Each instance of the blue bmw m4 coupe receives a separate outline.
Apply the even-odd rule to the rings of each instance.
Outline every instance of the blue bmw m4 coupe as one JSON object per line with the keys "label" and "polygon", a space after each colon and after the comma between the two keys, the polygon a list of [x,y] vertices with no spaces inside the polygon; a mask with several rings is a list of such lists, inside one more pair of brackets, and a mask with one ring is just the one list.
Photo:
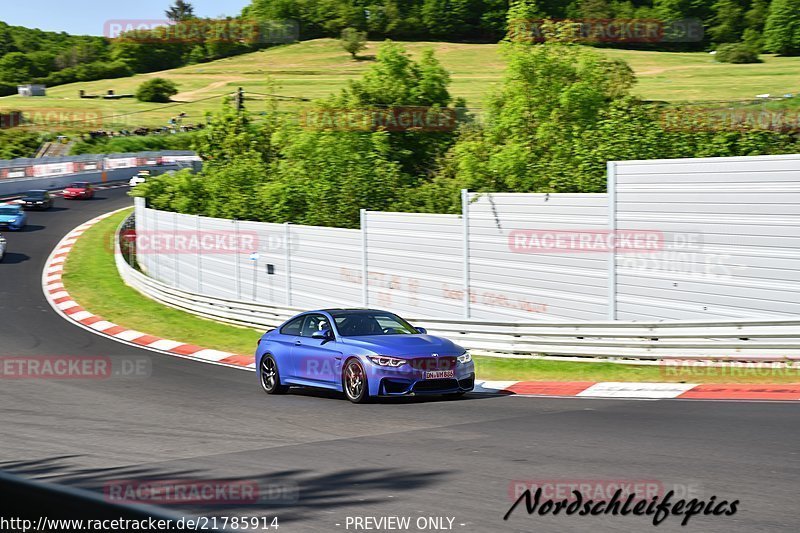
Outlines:
{"label": "blue bmw m4 coupe", "polygon": [[469,353],[463,348],[444,338],[428,335],[423,328],[416,328],[395,314],[386,311],[363,309],[328,309],[299,314],[275,329],[268,331],[260,338],[255,356],[258,377],[263,390],[269,394],[285,393],[292,385],[330,389],[343,392],[350,402],[363,403],[380,396],[405,396],[429,394],[460,396],[474,388],[474,364]]}

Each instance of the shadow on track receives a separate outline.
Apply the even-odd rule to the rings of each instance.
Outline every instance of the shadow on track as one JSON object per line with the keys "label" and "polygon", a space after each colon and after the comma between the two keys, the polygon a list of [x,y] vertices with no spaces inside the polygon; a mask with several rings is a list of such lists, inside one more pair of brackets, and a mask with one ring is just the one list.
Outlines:
{"label": "shadow on track", "polygon": [[[430,486],[445,483],[449,472],[442,471],[389,468],[349,468],[327,473],[320,473],[305,469],[282,469],[271,471],[260,470],[262,464],[254,453],[252,476],[234,478],[228,477],[214,479],[199,470],[169,468],[157,464],[112,468],[75,468],[70,466],[70,460],[79,456],[62,455],[40,460],[0,462],[0,470],[25,477],[37,477],[52,483],[79,487],[108,495],[113,493],[110,487],[128,486],[133,487],[167,482],[171,486],[207,486],[215,483],[257,486],[256,497],[247,502],[225,503],[172,503],[162,507],[204,515],[222,515],[234,509],[252,516],[264,513],[279,516],[282,523],[306,519],[319,514],[330,515],[331,510],[352,506],[364,507],[373,504],[386,503],[386,497],[377,495],[384,491],[391,491],[400,501],[403,492],[411,492]],[[261,451],[267,459],[269,449]]]}
{"label": "shadow on track", "polygon": [[28,224],[18,233],[27,233],[39,231],[45,229],[45,226],[33,224]]}
{"label": "shadow on track", "polygon": [[16,264],[21,263],[30,259],[29,255],[19,253],[11,252],[6,252],[2,260],[0,263],[7,264]]}

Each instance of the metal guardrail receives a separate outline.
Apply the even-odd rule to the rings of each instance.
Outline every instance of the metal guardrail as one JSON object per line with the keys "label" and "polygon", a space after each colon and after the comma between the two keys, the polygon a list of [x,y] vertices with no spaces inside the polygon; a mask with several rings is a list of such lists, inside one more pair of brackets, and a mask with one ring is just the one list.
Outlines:
{"label": "metal guardrail", "polygon": [[[793,320],[637,322],[587,322],[583,323],[501,322],[455,319],[411,318],[411,323],[427,328],[430,333],[445,336],[467,348],[506,354],[524,354],[654,360],[665,359],[686,359],[724,361],[785,361],[800,360],[800,319]],[[260,329],[274,328],[303,309],[224,299],[180,290],[153,279],[129,265],[121,253],[117,237],[116,264],[122,278],[126,283],[148,297],[165,305],[213,320]]]}

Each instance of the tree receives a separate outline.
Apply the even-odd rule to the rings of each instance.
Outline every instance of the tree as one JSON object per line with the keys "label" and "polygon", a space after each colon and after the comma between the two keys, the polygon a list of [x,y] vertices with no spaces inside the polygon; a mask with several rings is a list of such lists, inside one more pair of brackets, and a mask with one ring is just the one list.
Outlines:
{"label": "tree", "polygon": [[800,55],[800,0],[773,0],[770,5],[765,30],[765,48],[769,51],[783,55]]}
{"label": "tree", "polygon": [[730,43],[735,43],[741,40],[745,21],[743,15],[745,11],[738,0],[717,0],[712,7],[714,14],[712,18],[712,25],[708,30],[715,44]]}
{"label": "tree", "polygon": [[12,52],[7,54],[0,59],[0,80],[12,83],[21,83],[30,81],[31,74],[31,70],[33,63],[27,55],[21,52]]}
{"label": "tree", "polygon": [[144,102],[152,102],[165,103],[170,101],[170,97],[178,93],[178,88],[174,82],[161,78],[154,78],[141,84],[137,90],[136,95],[137,99]]}
{"label": "tree", "polygon": [[174,5],[168,8],[165,13],[168,19],[175,22],[179,22],[192,19],[194,18],[194,8],[190,3],[184,0],[176,0]]}
{"label": "tree", "polygon": [[763,49],[764,45],[764,30],[769,8],[770,0],[754,0],[745,15],[746,28],[743,34],[743,42],[752,50],[756,53],[760,53]]}
{"label": "tree", "polygon": [[573,45],[548,42],[536,45],[506,43],[505,52],[508,58],[508,67],[502,88],[490,98],[485,129],[461,137],[453,148],[451,155],[455,173],[462,187],[478,190],[533,192],[576,192],[581,190],[581,175],[574,170],[574,154],[581,135],[595,125],[602,111],[627,95],[635,80],[631,69],[623,62],[609,60],[590,49]]}
{"label": "tree", "polygon": [[340,44],[349,53],[350,53],[353,59],[356,59],[357,53],[365,49],[367,45],[367,33],[363,32],[351,27],[349,27],[342,30]]}

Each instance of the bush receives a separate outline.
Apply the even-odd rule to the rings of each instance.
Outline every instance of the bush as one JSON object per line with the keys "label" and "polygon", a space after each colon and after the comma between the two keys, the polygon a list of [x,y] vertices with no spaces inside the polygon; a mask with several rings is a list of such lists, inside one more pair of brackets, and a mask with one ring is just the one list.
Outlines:
{"label": "bush", "polygon": [[762,62],[759,58],[757,53],[743,43],[730,43],[719,46],[715,57],[716,61],[723,63],[741,64],[756,63]]}
{"label": "bush", "polygon": [[165,103],[170,101],[170,97],[178,93],[177,85],[169,80],[161,78],[154,78],[141,84],[137,90],[136,94],[136,98],[143,102],[150,102]]}

